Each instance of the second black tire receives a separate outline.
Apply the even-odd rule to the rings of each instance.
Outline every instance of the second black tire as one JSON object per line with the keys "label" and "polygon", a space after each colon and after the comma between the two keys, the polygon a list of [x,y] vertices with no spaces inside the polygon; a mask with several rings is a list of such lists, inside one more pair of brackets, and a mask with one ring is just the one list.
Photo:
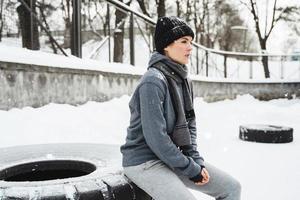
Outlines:
{"label": "second black tire", "polygon": [[259,124],[249,124],[247,125],[241,125],[239,128],[239,137],[241,140],[248,141],[266,143],[288,143],[293,141],[293,128],[282,126],[269,125]]}

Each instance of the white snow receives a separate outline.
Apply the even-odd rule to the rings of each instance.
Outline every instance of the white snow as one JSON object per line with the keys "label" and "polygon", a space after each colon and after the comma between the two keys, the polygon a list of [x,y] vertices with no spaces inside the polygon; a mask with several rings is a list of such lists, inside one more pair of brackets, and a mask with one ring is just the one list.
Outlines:
{"label": "white snow", "polygon": [[[299,199],[300,163],[300,147],[299,140],[300,122],[300,99],[282,99],[267,101],[258,101],[249,95],[240,96],[235,100],[226,100],[214,103],[207,103],[200,98],[195,98],[195,109],[197,117],[198,138],[199,150],[203,155],[206,161],[211,163],[228,172],[240,180],[243,188],[242,195],[242,200],[264,200],[268,199],[277,200],[286,199],[290,200]],[[124,143],[129,119],[129,113],[128,104],[130,97],[124,96],[104,103],[90,102],[80,106],[74,106],[62,104],[50,104],[36,109],[29,107],[21,109],[14,108],[8,111],[0,111],[1,132],[0,147],[6,147],[18,145],[23,145],[53,143],[91,143],[114,144],[120,145]],[[0,61],[15,62],[49,66],[74,68],[138,74],[142,74],[146,69],[122,64],[101,62],[73,57],[67,58],[63,56],[27,50],[0,44]],[[244,124],[268,124],[292,127],[294,131],[294,142],[285,144],[266,144],[241,141],[238,137],[239,126]],[[200,193],[194,192],[199,199],[207,200],[211,198]],[[45,159],[54,158],[53,154],[45,154]],[[121,164],[117,163],[112,169],[121,169]],[[205,80],[214,81],[211,78]]]}
{"label": "white snow", "polygon": [[64,189],[66,193],[66,198],[71,200],[75,200],[76,188],[72,185],[64,185]]}
{"label": "white snow", "polygon": [[28,49],[11,46],[9,46],[6,44],[0,43],[0,61],[9,62],[29,64],[44,66],[48,66],[64,68],[79,69],[86,69],[91,70],[111,72],[116,73],[139,74],[143,74],[146,69],[144,68],[138,68],[128,64],[102,62],[89,59],[81,59],[71,55],[68,57],[61,55],[39,51],[28,50]]}
{"label": "white snow", "polygon": [[[300,118],[300,99],[291,100],[281,99],[269,101],[258,101],[249,95],[239,96],[236,100],[228,100],[212,103],[207,103],[200,98],[195,98],[195,109],[197,118],[198,138],[199,150],[203,155],[206,161],[211,163],[228,172],[240,180],[243,188],[242,200],[261,200],[270,199],[274,200],[291,199],[297,199],[299,195],[298,189],[300,178],[300,146],[299,142]],[[75,106],[60,104],[51,104],[36,109],[29,107],[21,109],[12,109],[8,111],[0,111],[1,134],[6,136],[1,138],[0,147],[5,147],[17,145],[52,143],[100,143],[121,145],[125,142],[126,131],[129,121],[129,111],[128,104],[130,97],[124,96],[104,103],[90,102],[80,106]],[[294,142],[285,144],[269,144],[246,142],[238,139],[239,131],[239,126],[244,124],[271,124],[281,126],[288,126],[294,128]],[[207,200],[212,198],[193,191],[198,198]],[[121,169],[121,163],[111,167],[115,169]],[[44,157],[52,157],[51,154]]]}

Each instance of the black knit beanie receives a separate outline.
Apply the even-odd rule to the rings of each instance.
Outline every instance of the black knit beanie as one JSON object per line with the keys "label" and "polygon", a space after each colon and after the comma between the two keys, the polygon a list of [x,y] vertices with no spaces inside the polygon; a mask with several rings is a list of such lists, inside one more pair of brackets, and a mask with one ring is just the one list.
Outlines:
{"label": "black knit beanie", "polygon": [[190,36],[194,39],[194,33],[187,23],[177,17],[163,17],[159,18],[156,25],[154,38],[155,42],[156,49],[159,53],[164,54],[164,48],[166,47],[174,41],[184,36]]}

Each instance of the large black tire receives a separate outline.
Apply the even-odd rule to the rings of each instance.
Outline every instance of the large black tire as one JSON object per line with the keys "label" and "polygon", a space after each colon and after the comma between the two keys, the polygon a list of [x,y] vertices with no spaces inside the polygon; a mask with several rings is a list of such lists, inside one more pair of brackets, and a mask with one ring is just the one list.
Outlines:
{"label": "large black tire", "polygon": [[239,137],[241,140],[265,143],[288,143],[293,141],[293,128],[280,126],[268,125],[254,124],[251,124],[247,125],[241,125],[239,128]]}
{"label": "large black tire", "polygon": [[[109,166],[121,165],[121,157],[118,146],[99,144],[46,144],[44,145],[32,145],[4,148],[0,149],[0,200],[16,199],[63,200],[71,199],[80,200],[108,200],[112,199],[117,200],[143,200],[152,199],[145,192],[140,189],[123,175],[121,171],[108,174]],[[64,177],[66,173],[70,174],[70,177]],[[61,179],[55,179],[57,175]]]}

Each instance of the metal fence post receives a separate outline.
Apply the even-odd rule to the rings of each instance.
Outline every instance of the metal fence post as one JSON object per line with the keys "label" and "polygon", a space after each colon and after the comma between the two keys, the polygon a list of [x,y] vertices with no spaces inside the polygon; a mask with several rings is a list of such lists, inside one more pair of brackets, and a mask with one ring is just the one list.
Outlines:
{"label": "metal fence post", "polygon": [[73,49],[72,54],[76,56],[81,58],[82,56],[82,52],[81,35],[81,0],[73,0],[73,19],[72,23],[73,45]]}
{"label": "metal fence post", "polygon": [[[31,44],[31,48],[33,48],[34,44],[33,43],[33,39],[34,41],[33,35],[34,31],[33,26],[34,21],[33,20],[33,15],[31,11],[30,13],[30,29],[31,33],[30,31],[31,42],[30,40]],[[30,8],[33,9],[33,4],[32,0],[30,0]]]}
{"label": "metal fence post", "polygon": [[298,64],[299,62],[298,72],[299,80],[300,78],[300,59],[297,61],[299,61]]}
{"label": "metal fence post", "polygon": [[130,34],[129,32],[130,36],[130,63],[131,65],[135,65],[135,57],[134,53],[135,55],[134,46],[134,16],[132,12],[131,11],[130,20]]}
{"label": "metal fence post", "polygon": [[206,49],[205,53],[206,63],[206,77],[208,77],[208,52]]}
{"label": "metal fence post", "polygon": [[223,62],[224,66],[224,78],[227,78],[227,55],[226,54],[222,55],[224,56],[224,64]]}
{"label": "metal fence post", "polygon": [[199,74],[199,47],[196,47],[196,74]]}
{"label": "metal fence post", "polygon": [[250,64],[249,73],[249,78],[252,79],[253,77],[253,65],[252,58],[251,56],[249,60]]}
{"label": "metal fence post", "polygon": [[111,5],[107,4],[107,16],[108,24],[107,22],[108,28],[108,37],[109,35],[108,42],[108,50],[109,62],[111,62],[111,38],[110,23],[110,6]]}
{"label": "metal fence post", "polygon": [[284,69],[283,60],[283,56],[281,56],[280,59],[280,78],[283,79],[284,79]]}

